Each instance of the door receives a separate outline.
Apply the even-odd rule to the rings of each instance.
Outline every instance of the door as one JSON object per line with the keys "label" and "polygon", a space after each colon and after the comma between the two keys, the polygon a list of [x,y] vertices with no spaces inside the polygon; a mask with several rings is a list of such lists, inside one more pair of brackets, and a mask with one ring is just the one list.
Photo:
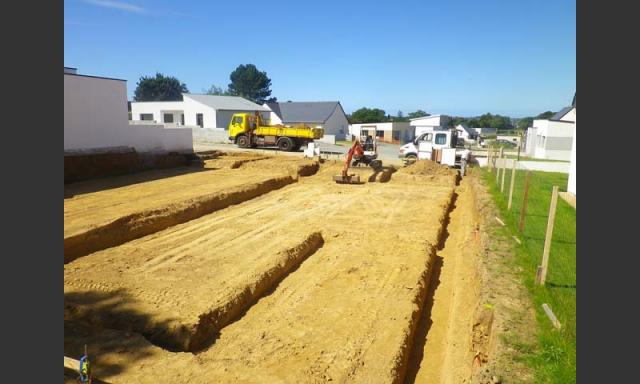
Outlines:
{"label": "door", "polygon": [[431,159],[431,155],[433,148],[433,133],[424,133],[417,139],[418,145],[418,159]]}

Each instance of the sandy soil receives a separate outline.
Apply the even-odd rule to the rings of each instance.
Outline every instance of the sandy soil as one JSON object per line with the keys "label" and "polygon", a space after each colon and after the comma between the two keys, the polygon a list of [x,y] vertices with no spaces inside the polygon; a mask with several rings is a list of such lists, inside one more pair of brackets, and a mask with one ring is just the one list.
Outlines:
{"label": "sandy soil", "polygon": [[[100,333],[65,337],[65,354],[89,339],[93,345],[110,338],[121,346],[97,353],[106,366],[146,349],[144,358],[133,356],[114,373],[103,372],[109,382],[173,382],[402,382],[423,304],[428,292],[429,280],[455,183],[453,171],[421,163],[391,174],[383,183],[379,177],[360,185],[337,185],[330,178],[339,172],[341,164],[325,164],[317,174],[281,189],[130,242],[65,264],[65,320],[82,319],[88,323],[120,329],[110,337]],[[131,328],[158,344],[185,350],[197,350],[196,355],[169,352],[140,339],[133,343],[120,335]],[[264,172],[268,168],[255,161],[239,167]],[[371,169],[355,169],[368,181]],[[190,359],[184,368],[171,368],[180,366],[182,357]],[[165,363],[161,376],[155,371]]]}
{"label": "sandy soil", "polygon": [[[65,187],[64,212],[64,245],[66,262],[99,250],[118,245],[128,241],[260,195],[296,181],[298,174],[309,175],[317,170],[317,163],[311,160],[293,159],[286,161],[277,161],[260,156],[244,154],[222,156],[205,162],[205,168],[183,168],[150,172],[71,184]],[[260,172],[248,166],[252,162],[265,163]]]}

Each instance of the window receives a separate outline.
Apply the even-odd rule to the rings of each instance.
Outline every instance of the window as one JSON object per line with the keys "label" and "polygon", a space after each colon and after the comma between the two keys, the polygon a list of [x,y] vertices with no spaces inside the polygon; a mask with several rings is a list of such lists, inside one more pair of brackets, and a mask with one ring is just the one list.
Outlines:
{"label": "window", "polygon": [[243,119],[241,116],[236,116],[235,118],[234,116],[233,124],[236,125],[236,124],[238,125],[242,125]]}
{"label": "window", "polygon": [[381,138],[385,137],[384,136],[384,131],[382,130],[376,130],[376,137]]}
{"label": "window", "polygon": [[185,125],[185,119],[184,114],[181,114],[181,125]]}
{"label": "window", "polygon": [[174,121],[173,116],[174,118],[173,114],[169,113],[165,113],[163,117],[165,123],[173,123]]}
{"label": "window", "polygon": [[420,141],[431,142],[432,140],[432,135],[431,133],[428,133],[424,134],[420,140]]}
{"label": "window", "polygon": [[435,144],[438,145],[442,145],[446,144],[447,139],[446,138],[447,135],[444,133],[437,133],[435,139]]}
{"label": "window", "polygon": [[152,121],[153,119],[153,114],[146,113],[144,114],[140,114],[140,120],[145,121]]}
{"label": "window", "polygon": [[203,114],[201,113],[197,113],[196,116],[196,125],[200,126],[202,129],[203,125]]}

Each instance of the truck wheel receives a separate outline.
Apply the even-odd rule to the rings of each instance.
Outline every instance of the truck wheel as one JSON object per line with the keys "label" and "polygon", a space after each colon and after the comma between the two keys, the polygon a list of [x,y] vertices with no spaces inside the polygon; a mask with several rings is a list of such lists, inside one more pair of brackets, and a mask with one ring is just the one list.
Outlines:
{"label": "truck wheel", "polygon": [[236,145],[237,143],[238,147],[246,148],[250,147],[250,145],[248,137],[245,135],[240,135],[236,140]]}
{"label": "truck wheel", "polygon": [[277,144],[280,151],[292,151],[294,146],[293,142],[290,138],[286,137],[281,137]]}
{"label": "truck wheel", "polygon": [[414,154],[410,154],[405,156],[405,162],[407,165],[415,163],[417,160],[417,156]]}

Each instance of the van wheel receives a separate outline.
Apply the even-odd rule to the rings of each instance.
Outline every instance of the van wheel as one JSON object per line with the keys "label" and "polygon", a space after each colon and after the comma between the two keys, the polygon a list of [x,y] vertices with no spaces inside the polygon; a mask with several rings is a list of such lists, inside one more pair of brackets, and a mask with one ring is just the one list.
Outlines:
{"label": "van wheel", "polygon": [[240,135],[236,140],[236,145],[237,143],[238,147],[246,148],[250,147],[250,145],[248,137],[245,135]]}
{"label": "van wheel", "polygon": [[279,150],[284,151],[292,151],[294,146],[293,142],[290,138],[286,137],[281,137],[277,144]]}
{"label": "van wheel", "polygon": [[417,156],[414,154],[410,154],[405,156],[405,162],[407,165],[415,163],[417,160]]}

